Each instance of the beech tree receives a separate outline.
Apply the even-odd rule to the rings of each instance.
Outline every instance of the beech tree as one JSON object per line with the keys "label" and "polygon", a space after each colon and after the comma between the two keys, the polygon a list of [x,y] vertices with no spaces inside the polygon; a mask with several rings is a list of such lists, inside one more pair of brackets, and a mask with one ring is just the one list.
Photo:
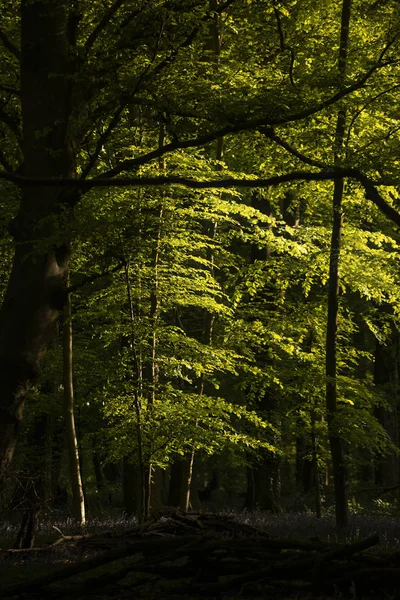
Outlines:
{"label": "beech tree", "polygon": [[[0,73],[1,186],[12,206],[13,217],[8,224],[14,248],[0,315],[0,480],[5,481],[13,455],[26,396],[39,377],[41,363],[74,282],[68,287],[67,279],[72,243],[85,230],[75,221],[75,212],[96,193],[100,203],[117,204],[120,188],[145,190],[151,187],[176,186],[201,190],[233,189],[242,205],[250,204],[246,189],[265,188],[277,210],[277,186],[285,191],[308,185],[308,197],[324,194],[333,180],[338,191],[347,180],[363,206],[371,203],[398,226],[400,216],[385,189],[393,191],[399,180],[392,156],[398,149],[397,130],[392,107],[396,98],[398,67],[399,8],[396,2],[371,3],[353,8],[354,27],[347,55],[343,55],[345,23],[340,43],[340,12],[333,2],[293,1],[289,7],[264,1],[231,0],[221,1],[99,1],[23,0],[17,3],[1,2],[0,41],[3,61]],[[294,258],[297,231],[285,230],[285,235],[275,235],[272,228],[281,226],[274,221],[270,230],[264,230],[257,239],[252,231],[243,232],[243,242],[267,246]],[[204,40],[217,19],[222,41],[215,70],[215,49],[204,48]],[[337,115],[348,114],[339,138],[346,152],[332,156]],[[117,270],[122,256],[111,254],[106,267]],[[224,155],[215,156],[215,145],[224,137]],[[309,200],[316,219],[321,207]],[[245,268],[243,278],[249,283],[251,269]],[[337,50],[341,43],[341,55],[338,75]],[[161,159],[166,159],[161,174],[159,168]],[[243,341],[237,331],[237,346]],[[344,78],[343,60],[348,62]],[[330,369],[327,378],[337,377]],[[160,144],[160,130],[165,138]]]}

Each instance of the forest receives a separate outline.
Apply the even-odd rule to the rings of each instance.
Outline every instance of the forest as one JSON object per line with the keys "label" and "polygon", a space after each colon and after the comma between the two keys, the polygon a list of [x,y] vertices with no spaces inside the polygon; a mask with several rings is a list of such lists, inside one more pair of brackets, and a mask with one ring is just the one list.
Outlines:
{"label": "forest", "polygon": [[32,550],[40,522],[67,520],[81,534],[93,519],[118,519],[144,527],[162,511],[175,511],[187,528],[192,514],[208,520],[222,511],[284,520],[291,514],[333,519],[339,538],[354,516],[398,517],[400,495],[400,195],[400,57],[400,3],[393,0],[0,0],[0,522],[13,524],[15,535],[5,543],[0,526],[0,548]]}

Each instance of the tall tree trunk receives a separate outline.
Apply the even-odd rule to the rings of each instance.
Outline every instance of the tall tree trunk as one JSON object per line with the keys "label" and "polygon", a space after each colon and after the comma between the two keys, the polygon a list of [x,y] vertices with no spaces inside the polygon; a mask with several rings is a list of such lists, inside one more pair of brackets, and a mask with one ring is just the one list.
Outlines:
{"label": "tall tree trunk", "polygon": [[[61,205],[73,200],[58,188],[23,185],[21,189],[20,209],[11,229],[16,243],[11,273],[4,301],[0,311],[0,484],[4,482],[13,456],[22,417],[25,396],[38,377],[40,362],[51,340],[66,298],[66,273],[69,255],[68,246],[59,217]],[[67,30],[67,2],[62,0],[21,0],[21,102],[23,123],[22,140],[23,163],[22,174],[31,177],[70,177],[73,173],[73,162],[68,141],[68,125],[71,95],[71,63],[68,51]]]}
{"label": "tall tree trunk", "polygon": [[[138,354],[137,344],[135,336],[135,316],[129,272],[129,264],[126,263],[124,269],[128,304],[131,328],[131,341],[133,353],[133,362],[135,366],[137,388],[134,394],[133,402],[136,415],[136,430],[137,456],[139,468],[139,473],[137,481],[138,487],[137,496],[137,500],[135,504],[136,512],[139,522],[142,523],[145,517],[145,510],[148,494],[147,490],[149,482],[149,477],[145,462],[143,447],[142,414],[140,397],[142,393],[143,381],[143,373],[141,352],[140,347]],[[126,457],[124,464],[124,481],[127,487],[126,492],[128,494],[132,493],[128,490],[129,483],[125,476],[129,476],[126,472],[131,461],[130,457]],[[134,504],[126,496],[126,501],[129,512]]]}
{"label": "tall tree trunk", "polygon": [[[150,321],[152,328],[152,334],[150,343],[151,351],[151,368],[149,386],[150,388],[148,400],[149,410],[149,415],[151,415],[157,399],[157,393],[159,380],[158,347],[158,327],[160,314],[161,304],[159,293],[159,269],[161,246],[161,238],[163,234],[164,192],[162,192],[162,196],[157,210],[156,219],[156,236],[155,243],[152,254],[152,265],[154,272],[153,281],[153,285],[150,296]],[[154,509],[161,501],[161,483],[162,475],[158,466],[152,464],[154,447],[153,440],[149,440],[149,455],[145,463],[144,514],[145,518],[149,516],[152,506],[152,492],[157,490],[158,499],[154,504]],[[161,120],[159,128],[159,134],[158,145],[161,149],[165,144],[165,127]],[[161,172],[165,172],[165,160],[162,156],[159,160],[159,168]]]}
{"label": "tall tree trunk", "polygon": [[[262,510],[270,510],[275,513],[282,513],[282,507],[280,501],[280,459],[278,455],[263,448],[259,453],[259,461],[250,460],[250,464],[247,468],[247,489],[245,503],[245,507],[251,510],[258,508]],[[276,408],[276,401],[267,389],[259,401],[259,405],[257,409],[263,417],[269,420],[275,420],[274,425],[278,431],[280,427],[279,419],[274,417],[274,412]],[[250,262],[265,261],[269,259],[270,255],[270,249],[268,246],[260,249],[256,244],[252,244],[250,250]],[[255,190],[252,194],[251,203],[252,207],[257,209],[262,213],[269,216],[272,212],[270,204],[267,199],[260,199],[258,194]],[[278,446],[280,440],[274,434],[275,440],[270,440]],[[258,359],[263,361],[269,360],[264,356]]]}
{"label": "tall tree trunk", "polygon": [[[348,521],[348,509],[346,493],[346,479],[343,448],[339,429],[337,405],[337,335],[338,313],[339,277],[339,265],[343,220],[342,205],[344,184],[343,179],[339,179],[334,182],[333,205],[333,221],[330,252],[330,262],[328,292],[328,309],[326,343],[326,403],[328,432],[331,455],[334,485],[336,522],[338,527],[344,527]],[[351,0],[343,0],[338,65],[342,86],[345,82],[351,8]],[[335,137],[334,154],[335,162],[339,161],[341,156],[345,131],[346,113],[342,108],[338,114]]]}
{"label": "tall tree trunk", "polygon": [[315,482],[315,509],[317,518],[321,518],[322,516],[321,488],[320,485],[320,477],[318,461],[318,451],[316,429],[316,414],[314,408],[311,415],[311,434],[312,456],[313,473]]}
{"label": "tall tree trunk", "polygon": [[[264,510],[268,510],[276,514],[282,513],[283,509],[281,503],[281,488],[280,465],[281,461],[279,455],[267,450],[259,451],[260,457],[258,462],[253,462],[252,466],[247,468],[247,489],[245,507],[251,510],[257,509]],[[270,421],[274,422],[274,425],[278,431],[280,427],[280,422],[274,418],[275,401],[266,393],[260,404],[259,411]],[[279,439],[274,439],[273,443],[279,447]]]}
{"label": "tall tree trunk", "polygon": [[[187,455],[184,468],[182,472],[183,478],[182,484],[180,506],[182,510],[186,512],[189,510],[191,502],[191,490],[192,486],[194,465],[196,453],[196,448],[194,444],[191,452]],[[219,59],[221,51],[221,40],[219,16],[216,11],[210,29],[206,45],[206,49],[212,52],[212,59],[218,68]],[[204,317],[204,322],[203,343],[210,346],[212,345],[215,315],[206,310]],[[213,240],[215,239],[217,228],[217,221],[203,222],[203,232]],[[223,157],[224,142],[223,137],[218,137],[216,144],[216,153],[215,157],[217,161],[221,161]],[[210,247],[207,251],[207,258],[210,264],[209,268],[211,275],[214,275],[214,252]],[[204,394],[205,382],[204,374],[199,381],[199,398]],[[218,0],[209,0],[209,9],[215,11],[218,9]],[[196,503],[196,498],[192,501]]]}
{"label": "tall tree trunk", "polygon": [[314,484],[315,477],[313,460],[311,458],[313,450],[312,445],[312,441],[304,437],[300,437],[296,439],[296,467],[295,478],[296,484],[306,495],[310,492]]}
{"label": "tall tree trunk", "polygon": [[124,457],[123,462],[123,501],[125,513],[128,516],[136,515],[138,510],[138,493],[140,493],[140,471],[129,457]]}
{"label": "tall tree trunk", "polygon": [[73,364],[72,360],[73,356],[72,347],[72,323],[71,294],[68,294],[67,300],[64,311],[63,334],[63,374],[64,396],[64,413],[66,437],[68,457],[72,494],[72,514],[74,519],[82,525],[85,525],[85,504],[81,474],[81,470],[79,458],[79,451],[75,425],[74,408]]}
{"label": "tall tree trunk", "polygon": [[[391,334],[385,345],[381,343],[377,340],[375,350],[374,373],[374,383],[377,388],[381,388],[382,392],[387,394],[388,400],[396,410],[397,405],[396,399],[398,395],[397,367],[396,363],[397,359],[398,333],[393,325]],[[374,474],[375,484],[386,486],[394,486],[398,484],[398,457],[393,453],[379,457],[375,464],[375,470]],[[374,407],[374,414],[380,424],[385,430],[389,438],[396,443],[397,439],[396,415],[384,406],[379,405]]]}
{"label": "tall tree trunk", "polygon": [[179,508],[183,511],[187,511],[189,507],[191,486],[190,485],[188,472],[192,463],[191,460],[191,456],[195,457],[193,452],[190,456],[183,459],[176,459],[171,466],[169,491],[168,496],[168,505]]}

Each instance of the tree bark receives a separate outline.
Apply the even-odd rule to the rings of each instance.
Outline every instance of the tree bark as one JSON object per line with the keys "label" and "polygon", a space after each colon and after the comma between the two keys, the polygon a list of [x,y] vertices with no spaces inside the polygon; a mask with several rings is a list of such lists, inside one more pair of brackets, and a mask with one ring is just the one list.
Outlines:
{"label": "tree bark", "polygon": [[[338,314],[339,278],[339,265],[343,219],[342,206],[344,181],[335,179],[333,198],[333,221],[330,251],[330,262],[328,292],[328,309],[326,343],[326,403],[328,432],[331,455],[334,485],[336,522],[338,527],[345,527],[348,521],[348,508],[346,494],[346,478],[343,451],[338,422],[337,405],[337,336]],[[345,81],[348,46],[349,26],[351,10],[351,0],[343,0],[339,56],[338,63],[340,77],[343,85]],[[339,162],[342,151],[345,130],[346,114],[343,108],[338,114],[336,129],[334,151],[335,164]]]}
{"label": "tree bark", "polygon": [[[0,485],[5,481],[13,456],[22,417],[25,397],[38,376],[40,362],[51,340],[66,298],[66,274],[69,256],[68,245],[60,217],[60,209],[73,199],[56,188],[24,185],[21,189],[20,209],[11,229],[16,244],[12,268],[4,301],[0,311]],[[73,164],[68,137],[71,91],[71,63],[67,38],[67,2],[60,0],[21,0],[21,104],[23,124],[22,139],[23,164],[21,174],[31,177],[72,177]]]}

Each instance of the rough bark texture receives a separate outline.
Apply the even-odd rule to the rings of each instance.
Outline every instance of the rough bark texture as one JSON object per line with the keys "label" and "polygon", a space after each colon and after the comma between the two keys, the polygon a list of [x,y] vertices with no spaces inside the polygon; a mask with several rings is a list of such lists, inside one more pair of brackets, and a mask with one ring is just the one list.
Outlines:
{"label": "rough bark texture", "polygon": [[[38,376],[40,362],[52,338],[56,323],[65,302],[65,280],[68,258],[68,245],[62,230],[59,217],[60,206],[68,201],[66,195],[56,188],[24,185],[21,189],[20,209],[11,229],[16,243],[14,260],[7,290],[0,314],[0,482],[4,482],[14,453],[26,395]],[[23,161],[22,174],[33,177],[70,177],[73,173],[73,163],[68,144],[68,125],[71,91],[71,63],[68,51],[67,32],[67,3],[60,0],[40,1],[22,0],[21,6],[21,102],[23,123],[22,142]]]}

